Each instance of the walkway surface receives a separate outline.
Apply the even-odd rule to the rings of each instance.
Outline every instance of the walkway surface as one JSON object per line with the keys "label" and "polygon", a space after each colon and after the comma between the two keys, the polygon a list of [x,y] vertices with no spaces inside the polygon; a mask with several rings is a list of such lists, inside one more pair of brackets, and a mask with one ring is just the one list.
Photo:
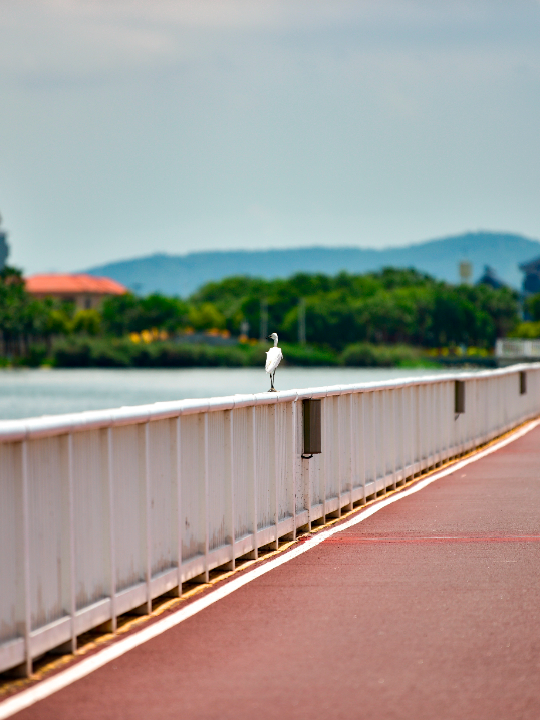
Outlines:
{"label": "walkway surface", "polygon": [[19,720],[173,719],[266,720],[355,718],[370,720],[513,720],[540,719],[540,427],[498,451],[381,510],[369,518],[264,575],[172,629],[19,714]]}

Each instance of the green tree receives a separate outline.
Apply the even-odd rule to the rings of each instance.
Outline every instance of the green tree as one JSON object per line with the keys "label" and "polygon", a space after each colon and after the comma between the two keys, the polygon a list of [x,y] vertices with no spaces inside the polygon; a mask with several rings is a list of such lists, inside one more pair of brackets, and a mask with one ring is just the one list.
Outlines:
{"label": "green tree", "polygon": [[212,302],[224,314],[228,329],[237,331],[243,318],[250,322],[252,335],[258,335],[261,317],[261,300],[265,300],[268,308],[269,329],[275,329],[285,341],[296,341],[298,330],[298,301],[303,298],[306,304],[306,329],[308,343],[340,349],[352,342],[366,341],[370,342],[409,343],[427,347],[455,344],[472,344],[485,347],[492,346],[497,337],[504,337],[518,322],[518,298],[515,292],[506,288],[498,290],[485,286],[452,286],[413,269],[385,268],[381,271],[357,275],[342,272],[334,276],[300,273],[286,279],[230,278],[204,286],[189,301],[197,303],[204,301]]}
{"label": "green tree", "polygon": [[130,292],[122,295],[114,296],[105,299],[101,307],[102,325],[102,329],[107,335],[122,336],[135,329],[133,326],[135,324],[140,313],[140,300]]}
{"label": "green tree", "polygon": [[30,342],[38,338],[47,340],[53,332],[51,325],[51,314],[54,306],[50,300],[36,300],[26,292],[22,272],[16,268],[5,267],[0,274],[0,328],[2,343],[5,352],[9,355],[19,356],[28,354]]}
{"label": "green tree", "polygon": [[199,305],[194,305],[189,308],[188,318],[189,324],[197,330],[206,330],[214,328],[220,329],[224,329],[226,325],[225,317],[212,302],[206,302]]}
{"label": "green tree", "polygon": [[74,316],[71,326],[74,333],[79,333],[91,336],[96,336],[100,333],[101,325],[101,315],[97,310],[93,309],[79,310]]}
{"label": "green tree", "polygon": [[127,293],[123,295],[110,297],[104,301],[101,311],[103,329],[106,334],[117,336],[122,336],[130,332],[140,332],[146,329],[157,328],[173,332],[186,323],[189,310],[188,304],[180,299],[166,296],[156,293],[140,299],[133,294]]}
{"label": "green tree", "polygon": [[533,295],[526,299],[525,303],[525,307],[531,317],[533,321],[540,321],[540,293],[538,293]]}

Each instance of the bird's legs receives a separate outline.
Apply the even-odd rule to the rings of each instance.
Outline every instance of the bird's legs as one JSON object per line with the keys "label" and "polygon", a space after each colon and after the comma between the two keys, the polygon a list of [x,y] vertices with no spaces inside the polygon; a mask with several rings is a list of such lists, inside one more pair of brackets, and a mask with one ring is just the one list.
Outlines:
{"label": "bird's legs", "polygon": [[275,390],[274,383],[275,370],[274,373],[269,373],[271,382],[271,387],[269,391],[270,392],[278,392]]}

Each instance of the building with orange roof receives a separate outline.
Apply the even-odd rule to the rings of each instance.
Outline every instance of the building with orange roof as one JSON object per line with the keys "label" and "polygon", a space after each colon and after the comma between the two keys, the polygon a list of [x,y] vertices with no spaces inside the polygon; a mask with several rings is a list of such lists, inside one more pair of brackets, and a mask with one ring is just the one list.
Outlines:
{"label": "building with orange roof", "polygon": [[77,310],[94,309],[100,305],[104,298],[115,295],[121,295],[128,292],[127,288],[119,283],[109,278],[93,276],[86,274],[55,274],[46,274],[34,275],[25,279],[25,285],[27,292],[39,299],[50,297],[69,302],[73,302]]}

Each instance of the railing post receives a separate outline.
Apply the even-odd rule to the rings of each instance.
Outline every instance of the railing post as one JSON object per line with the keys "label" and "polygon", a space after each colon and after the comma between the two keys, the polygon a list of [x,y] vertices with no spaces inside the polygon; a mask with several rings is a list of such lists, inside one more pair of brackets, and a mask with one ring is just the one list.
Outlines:
{"label": "railing post", "polygon": [[357,425],[357,414],[355,414],[353,408],[354,408],[356,396],[351,393],[349,395],[349,424],[350,446],[350,465],[349,476],[350,510],[353,510],[353,490],[354,480],[356,473],[357,443],[357,435],[356,431]]}
{"label": "railing post", "polygon": [[450,460],[452,444],[452,423],[454,416],[452,405],[453,399],[452,392],[452,385],[451,381],[444,382],[445,400],[444,407],[445,413],[444,413],[446,420],[446,453],[445,460]]}
{"label": "railing post", "polygon": [[225,451],[227,455],[229,473],[227,478],[228,482],[230,517],[231,547],[231,570],[234,570],[236,565],[235,545],[236,539],[235,516],[235,483],[234,460],[234,410],[225,411],[228,419],[228,427],[225,427],[225,438],[226,446]]}
{"label": "railing post", "polygon": [[428,384],[422,387],[423,403],[423,424],[422,433],[425,451],[426,461],[426,465],[425,470],[428,471],[432,464],[432,442],[431,438],[432,434],[431,421],[431,385]]}
{"label": "railing post", "polygon": [[479,393],[480,389],[476,380],[472,379],[470,382],[472,390],[473,399],[473,403],[472,421],[470,425],[469,438],[469,445],[468,450],[471,451],[475,449],[479,441],[478,427],[479,423],[478,423],[480,412],[480,402]]}
{"label": "railing post", "polygon": [[451,407],[449,407],[452,399],[451,392],[452,387],[450,382],[443,383],[443,394],[444,398],[443,409],[446,426],[446,444],[445,461],[450,460],[451,450],[451,424],[453,417],[453,412],[451,412]]}
{"label": "railing post", "polygon": [[67,484],[68,488],[67,499],[68,523],[68,529],[69,535],[68,539],[69,575],[69,602],[71,622],[71,638],[70,647],[71,653],[75,653],[77,648],[77,639],[75,625],[76,604],[75,591],[75,546],[74,505],[73,453],[73,438],[72,433],[68,433],[66,438],[67,446]]}
{"label": "railing post", "polygon": [[391,417],[390,421],[391,427],[391,456],[392,478],[392,490],[396,490],[396,396],[397,390],[388,390],[389,397],[390,413]]}
{"label": "railing post", "polygon": [[108,508],[109,550],[109,572],[111,615],[111,630],[114,634],[117,628],[116,603],[116,567],[115,534],[114,499],[113,456],[113,432],[111,427],[106,429],[107,445],[107,477],[108,499]]}
{"label": "railing post", "polygon": [[412,478],[414,478],[416,471],[416,451],[417,429],[417,414],[416,410],[417,402],[417,385],[415,384],[410,387],[411,392],[410,401],[410,419],[411,437],[410,436],[411,445]]}
{"label": "railing post", "polygon": [[373,428],[372,447],[372,452],[374,476],[374,481],[375,495],[377,495],[378,489],[377,490],[378,470],[378,459],[377,455],[378,451],[378,434],[380,430],[379,413],[378,414],[379,398],[378,391],[374,391],[371,393],[372,403],[372,424]]}
{"label": "railing post", "polygon": [[503,415],[502,413],[501,390],[502,382],[497,382],[496,385],[497,389],[496,396],[496,404],[497,426],[497,434],[500,433],[504,425]]}
{"label": "railing post", "polygon": [[429,462],[429,467],[432,468],[436,467],[437,463],[437,436],[435,423],[436,423],[435,405],[436,401],[436,383],[430,383],[428,387],[429,388],[428,407],[429,407],[428,412],[429,443],[430,447]]}
{"label": "railing post", "polygon": [[339,516],[341,516],[343,503],[342,499],[343,477],[343,463],[342,459],[343,451],[343,435],[341,431],[341,426],[342,402],[340,402],[340,396],[332,396],[333,412],[333,436],[334,445],[337,450],[337,459],[336,468],[338,487],[338,506]]}
{"label": "railing post", "polygon": [[382,475],[384,483],[384,489],[385,495],[388,491],[387,479],[387,460],[392,460],[388,456],[392,441],[392,422],[389,410],[389,399],[387,390],[381,390],[380,394],[381,428],[381,446],[380,450],[382,465]]}
{"label": "railing post", "polygon": [[204,412],[203,431],[204,452],[203,461],[204,465],[203,469],[204,477],[204,543],[205,568],[204,572],[205,576],[205,582],[209,583],[209,536],[210,532],[209,525],[209,440],[208,417],[208,412]]}
{"label": "railing post", "polygon": [[443,434],[442,425],[440,417],[440,410],[442,406],[442,386],[440,382],[434,384],[435,395],[434,408],[434,421],[436,421],[436,427],[435,431],[436,439],[436,465],[441,466],[444,452],[443,447]]}
{"label": "railing post", "polygon": [[253,493],[253,503],[252,510],[253,514],[252,518],[253,532],[253,544],[252,559],[258,559],[258,543],[257,539],[258,529],[258,501],[257,503],[258,487],[257,458],[257,442],[256,419],[256,407],[252,406],[252,451],[253,473],[252,481]]}
{"label": "railing post", "polygon": [[145,422],[143,427],[144,469],[145,512],[145,516],[146,562],[146,566],[145,570],[147,591],[146,608],[146,612],[150,615],[152,611],[152,591],[151,587],[152,573],[152,538],[151,527],[152,523],[151,504],[151,492],[150,479],[151,475],[150,460],[150,433],[149,422]]}
{"label": "railing post", "polygon": [[441,399],[442,400],[441,394],[442,387],[440,382],[436,382],[434,385],[434,395],[433,414],[433,418],[435,425],[434,434],[435,432],[435,443],[436,455],[435,460],[437,468],[442,464],[443,448],[443,434],[442,425],[440,417],[440,409],[442,405]]}
{"label": "railing post", "polygon": [[426,399],[425,410],[424,434],[426,439],[427,447],[426,456],[427,454],[427,471],[433,467],[435,454],[434,453],[433,429],[432,424],[434,419],[432,414],[433,406],[433,384],[430,383],[425,386]]}
{"label": "railing post", "polygon": [[406,454],[405,431],[405,401],[407,388],[401,386],[400,393],[400,402],[401,408],[400,419],[401,433],[400,431],[401,441],[401,460],[402,484],[405,484],[407,475],[406,472],[407,459]]}
{"label": "railing post", "polygon": [[183,578],[182,573],[183,551],[183,533],[182,510],[182,450],[181,443],[182,439],[181,424],[181,416],[178,416],[175,421],[176,464],[176,495],[177,511],[176,515],[177,533],[177,552],[178,574],[177,580],[178,584],[178,596],[182,596],[182,586]]}
{"label": "railing post", "polygon": [[298,463],[297,459],[298,451],[297,447],[298,433],[299,432],[297,414],[298,416],[298,398],[291,402],[291,421],[292,425],[291,430],[291,460],[292,464],[291,473],[291,491],[292,507],[293,529],[292,536],[294,541],[296,538],[296,532],[297,528],[296,521],[296,499],[297,477],[297,467]]}
{"label": "railing post", "polygon": [[307,526],[308,530],[311,530],[312,507],[311,486],[310,463],[308,458],[302,458],[302,468],[303,490],[304,504],[307,509],[307,518],[308,516]]}
{"label": "railing post", "polygon": [[279,519],[279,501],[278,497],[279,479],[279,475],[281,452],[281,445],[279,415],[279,407],[277,402],[271,406],[274,414],[274,471],[273,475],[274,489],[273,495],[274,509],[275,540],[274,545],[275,550],[279,549],[278,529]]}
{"label": "railing post", "polygon": [[327,482],[329,459],[328,416],[327,398],[323,398],[321,402],[321,421],[323,424],[321,430],[321,434],[323,455],[322,459],[323,477],[323,522],[326,522],[327,508],[327,497],[328,493],[327,486]]}
{"label": "railing post", "polygon": [[22,491],[23,558],[23,581],[24,603],[24,618],[23,626],[25,654],[25,663],[21,673],[27,677],[31,677],[33,668],[30,640],[31,624],[31,617],[30,548],[29,490],[28,467],[28,445],[27,440],[23,440],[21,447]]}
{"label": "railing post", "polygon": [[475,401],[473,436],[472,448],[473,450],[480,445],[483,439],[486,431],[482,432],[480,425],[481,415],[484,408],[484,386],[483,381],[479,381],[475,379],[473,381]]}
{"label": "railing post", "polygon": [[[318,481],[319,489],[319,496],[321,500],[322,508],[322,514],[321,521],[324,525],[326,512],[326,468],[324,456],[319,461]],[[325,441],[324,436],[324,401],[321,399],[321,415],[320,419],[321,423],[321,450],[323,454],[326,450],[323,446]]]}
{"label": "railing post", "polygon": [[358,435],[361,437],[362,447],[362,454],[360,466],[362,489],[362,503],[366,504],[366,483],[365,460],[365,449],[366,445],[365,440],[366,440],[365,431],[365,404],[366,394],[363,392],[358,396],[361,403],[361,429]]}

